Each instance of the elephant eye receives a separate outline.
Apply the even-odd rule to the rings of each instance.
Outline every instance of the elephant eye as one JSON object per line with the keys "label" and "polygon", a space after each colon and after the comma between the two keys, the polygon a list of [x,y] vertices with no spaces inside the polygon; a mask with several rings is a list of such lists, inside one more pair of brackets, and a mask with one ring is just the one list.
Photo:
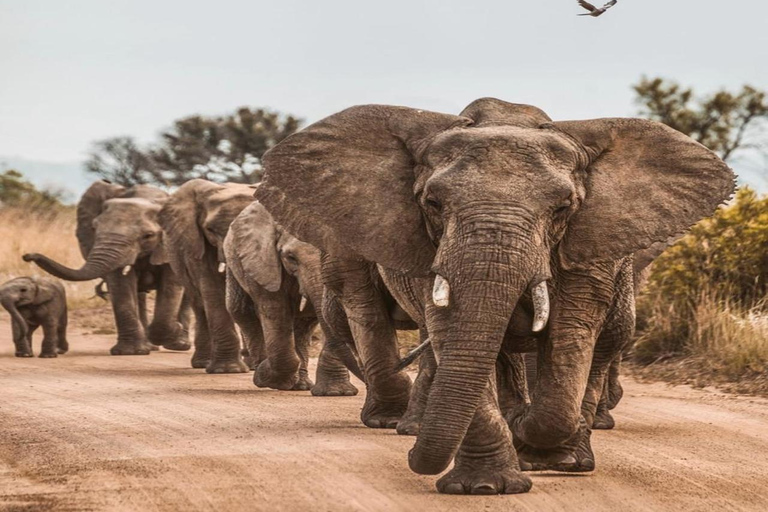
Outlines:
{"label": "elephant eye", "polygon": [[298,265],[299,264],[298,260],[294,254],[293,253],[285,252],[284,254],[283,252],[283,257],[290,263],[294,265]]}
{"label": "elephant eye", "polygon": [[25,293],[29,290],[26,288],[20,288],[19,292],[20,291],[21,293]]}
{"label": "elephant eye", "polygon": [[424,201],[425,205],[439,212],[442,208],[442,206],[440,202],[435,199],[431,197],[427,197]]}
{"label": "elephant eye", "polygon": [[143,239],[150,239],[155,237],[156,235],[157,234],[152,232],[148,232],[143,235]]}
{"label": "elephant eye", "polygon": [[573,204],[572,200],[569,198],[559,204],[554,211],[555,215],[562,215],[568,212]]}

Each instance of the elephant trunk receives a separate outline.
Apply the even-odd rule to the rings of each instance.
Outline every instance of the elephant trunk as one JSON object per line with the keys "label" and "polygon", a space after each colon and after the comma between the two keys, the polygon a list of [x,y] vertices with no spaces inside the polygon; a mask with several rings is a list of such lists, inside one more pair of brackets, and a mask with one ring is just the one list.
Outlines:
{"label": "elephant trunk", "polygon": [[[23,340],[28,336],[28,326],[26,321],[18,310],[16,303],[13,297],[4,296],[0,302],[4,308],[8,311],[14,321],[16,322],[20,329],[20,335]],[[14,340],[12,341],[16,342],[19,340]]]}
{"label": "elephant trunk", "polygon": [[409,465],[414,472],[422,474],[437,474],[445,470],[455,456],[471,422],[486,387],[490,384],[500,348],[514,307],[530,285],[537,268],[532,255],[529,231],[515,228],[482,226],[473,230],[450,248],[441,247],[436,270],[442,278],[433,289],[437,289],[440,303],[427,308],[427,324],[437,359],[438,365],[417,441],[409,456]]}
{"label": "elephant trunk", "polygon": [[133,264],[138,254],[138,250],[132,238],[111,234],[96,239],[95,243],[88,255],[85,263],[80,269],[72,269],[46,256],[39,254],[24,254],[24,261],[33,261],[44,270],[55,277],[69,281],[86,281],[102,277],[111,272],[121,267],[125,267],[129,270],[128,266]]}

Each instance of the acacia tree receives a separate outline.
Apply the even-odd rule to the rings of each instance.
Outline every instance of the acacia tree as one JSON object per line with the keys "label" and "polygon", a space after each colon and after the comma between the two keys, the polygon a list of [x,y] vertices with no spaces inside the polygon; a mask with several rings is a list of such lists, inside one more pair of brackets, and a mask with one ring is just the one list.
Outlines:
{"label": "acacia tree", "polygon": [[641,107],[640,114],[651,119],[661,122],[691,137],[717,153],[726,161],[739,150],[761,147],[759,139],[765,139],[764,131],[768,117],[768,104],[765,91],[746,85],[737,93],[721,90],[707,96],[696,97],[692,89],[683,87],[675,82],[659,78],[652,78],[643,77],[633,88],[637,95],[636,101]]}
{"label": "acacia tree", "polygon": [[106,139],[95,142],[87,160],[85,164],[86,171],[110,182],[126,186],[141,184],[157,183],[159,177],[151,157],[139,147],[133,138],[124,136]]}

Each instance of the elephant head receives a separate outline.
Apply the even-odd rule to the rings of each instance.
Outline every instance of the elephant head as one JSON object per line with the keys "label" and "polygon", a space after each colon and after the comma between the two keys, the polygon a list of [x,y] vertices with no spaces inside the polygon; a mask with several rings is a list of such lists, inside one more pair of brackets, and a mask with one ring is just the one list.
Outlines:
{"label": "elephant head", "polygon": [[[223,272],[225,259],[223,246],[230,224],[245,207],[253,201],[253,190],[250,185],[234,184],[220,184],[201,179],[195,179],[187,182],[176,191],[162,209],[159,219],[165,233],[167,248],[177,248],[167,250],[168,257],[186,259],[179,267],[189,269],[198,267],[200,261],[205,261],[210,265],[217,267],[219,272]],[[205,259],[206,252],[209,251],[209,258]]]}
{"label": "elephant head", "polygon": [[26,322],[19,311],[17,307],[32,305],[39,305],[48,302],[54,298],[54,284],[34,276],[32,277],[21,277],[10,280],[0,286],[0,303],[10,314],[20,328],[22,337],[26,337],[28,333],[28,327]]}
{"label": "elephant head", "polygon": [[167,194],[153,187],[140,185],[128,188],[100,181],[95,183],[84,193],[77,207],[77,236],[82,254],[86,261],[80,269],[72,269],[41,254],[32,253],[23,255],[24,261],[33,261],[47,272],[59,278],[71,281],[84,281],[102,277],[115,270],[123,268],[123,273],[127,274],[138,258],[149,256],[152,263],[162,262],[162,231],[156,218],[163,203],[167,198]]}
{"label": "elephant head", "polygon": [[[538,108],[481,98],[457,116],[393,106],[359,106],[337,113],[285,139],[264,156],[265,180],[255,194],[277,221],[300,238],[332,254],[373,261],[390,269],[435,280],[431,300],[425,297],[427,326],[439,363],[417,441],[409,459],[412,470],[431,475],[443,471],[453,458],[469,426],[494,367],[513,309],[523,296],[532,291],[539,306],[537,328],[543,327],[548,299],[545,284],[558,266],[570,270],[597,262],[619,259],[682,231],[711,212],[734,191],[733,173],[716,155],[688,137],[661,124],[641,119],[606,119],[554,122]],[[569,413],[562,421],[578,426],[579,403],[584,392],[569,374],[574,369],[567,364],[553,369],[548,382],[541,382],[534,405],[538,411],[563,409]],[[555,346],[551,350],[567,355],[571,346]]]}

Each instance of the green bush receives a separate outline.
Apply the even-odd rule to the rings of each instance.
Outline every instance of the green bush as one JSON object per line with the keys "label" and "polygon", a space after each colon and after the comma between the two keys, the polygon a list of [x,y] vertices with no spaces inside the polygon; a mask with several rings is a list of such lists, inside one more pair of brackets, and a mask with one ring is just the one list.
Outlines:
{"label": "green bush", "polygon": [[[760,320],[765,312],[765,298],[768,286],[768,197],[759,198],[750,188],[741,188],[731,204],[718,210],[713,217],[703,220],[691,229],[689,233],[664,252],[654,263],[646,289],[638,301],[638,327],[642,330],[635,349],[636,358],[642,362],[651,362],[668,356],[699,354],[713,351],[716,346],[721,354],[724,340],[753,354],[745,365],[755,366],[755,354],[768,355],[763,349],[756,351],[755,346],[763,331],[743,327],[747,323]],[[727,337],[723,330],[733,326]],[[738,356],[731,356],[732,361],[740,360]],[[717,339],[713,339],[712,332],[717,332]],[[712,328],[714,322],[719,330]]]}

